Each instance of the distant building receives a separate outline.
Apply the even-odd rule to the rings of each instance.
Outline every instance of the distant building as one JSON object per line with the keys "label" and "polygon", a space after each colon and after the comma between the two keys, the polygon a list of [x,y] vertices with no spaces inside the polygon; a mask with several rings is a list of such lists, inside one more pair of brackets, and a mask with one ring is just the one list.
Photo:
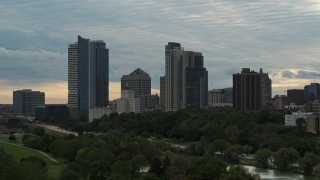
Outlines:
{"label": "distant building", "polygon": [[261,67],[259,73],[260,74],[261,82],[261,103],[262,107],[266,108],[267,106],[267,104],[272,97],[272,81],[269,77],[268,73],[263,73],[263,71]]}
{"label": "distant building", "polygon": [[165,97],[166,89],[165,76],[161,76],[163,77],[160,77],[160,106],[163,111],[165,109],[165,105],[166,95]]}
{"label": "distant building", "polygon": [[121,89],[121,98],[119,99],[117,99],[117,112],[118,114],[125,113],[129,113],[131,112],[136,113],[140,113],[140,99],[134,97],[134,91],[129,89],[127,90],[123,89],[122,91]]}
{"label": "distant building", "polygon": [[170,42],[165,47],[165,90],[166,88],[165,95],[166,99],[165,104],[165,110],[168,111],[176,111],[182,108],[182,70],[183,54],[184,50],[180,43]]}
{"label": "distant building", "polygon": [[273,99],[273,109],[278,110],[282,110],[284,109],[287,104],[288,106],[287,96],[285,95],[276,95]]}
{"label": "distant building", "polygon": [[261,76],[257,72],[251,71],[250,72],[250,68],[243,68],[241,72],[242,73],[233,74],[233,104],[234,108],[241,110],[257,110],[261,108]]}
{"label": "distant building", "polygon": [[205,107],[208,103],[208,72],[204,66],[204,62],[203,58],[202,53],[198,52],[188,51],[184,51],[183,55],[182,74],[182,107],[185,108],[194,108],[201,109]]}
{"label": "distant building", "polygon": [[304,89],[288,89],[287,92],[288,104],[293,103],[297,105],[303,105],[305,103],[304,94]]}
{"label": "distant building", "polygon": [[102,116],[112,114],[110,113],[116,112],[115,109],[114,109],[110,107],[99,107],[95,108],[91,108],[89,111],[89,122],[91,122],[95,119],[100,119]]}
{"label": "distant building", "polygon": [[151,108],[158,107],[159,105],[159,96],[157,95],[151,95],[151,78],[148,73],[139,68],[138,68],[128,75],[123,75],[121,79],[121,90],[126,90],[131,89],[134,93],[134,98],[139,98],[140,100],[140,112],[149,111],[147,110]]}
{"label": "distant building", "polygon": [[33,91],[30,89],[26,89],[22,90],[18,90],[13,92],[13,109],[14,115],[33,116],[35,115],[35,107],[40,106],[44,106],[45,102],[45,93],[43,92],[37,91]]}
{"label": "distant building", "polygon": [[226,88],[224,89],[213,89],[209,91],[208,92],[208,107],[233,107],[232,97],[233,92],[233,88]]}
{"label": "distant building", "polygon": [[225,103],[232,104],[233,102],[233,88],[231,87],[229,88],[224,88],[223,91],[223,102]]}
{"label": "distant building", "polygon": [[316,100],[320,98],[320,84],[318,83],[311,83],[310,85],[306,85],[304,88],[304,98],[305,102],[308,102]]}
{"label": "distant building", "polygon": [[[69,110],[67,106],[68,105],[62,104],[50,104],[43,106],[39,106],[35,107],[35,117],[39,120],[44,118],[52,120],[52,119],[57,120],[60,122],[65,119],[69,116]],[[56,122],[51,122],[54,123],[58,123]]]}
{"label": "distant building", "polygon": [[309,132],[313,133],[314,134],[319,134],[320,130],[319,116],[317,115],[311,115],[313,116],[308,116],[306,120],[306,131]]}
{"label": "distant building", "polygon": [[164,79],[165,85],[161,87],[165,87],[165,111],[176,111],[182,108],[203,108],[207,105],[208,97],[208,73],[206,69],[203,65],[203,57],[201,52],[188,51],[184,51],[184,49],[179,43],[169,42],[165,47],[165,81]]}
{"label": "distant building", "polygon": [[105,42],[98,40],[92,40],[83,38],[80,36],[78,36],[78,42],[69,45],[68,52],[68,106],[72,109],[71,115],[77,118],[77,115],[79,112],[83,115],[88,116],[90,108],[102,107],[106,107],[108,105],[109,95],[109,51],[106,47]]}
{"label": "distant building", "polygon": [[296,122],[297,119],[302,118],[306,120],[309,117],[307,116],[312,116],[313,114],[314,113],[306,112],[308,113],[298,112],[294,112],[290,115],[285,115],[285,126],[295,126],[297,125]]}

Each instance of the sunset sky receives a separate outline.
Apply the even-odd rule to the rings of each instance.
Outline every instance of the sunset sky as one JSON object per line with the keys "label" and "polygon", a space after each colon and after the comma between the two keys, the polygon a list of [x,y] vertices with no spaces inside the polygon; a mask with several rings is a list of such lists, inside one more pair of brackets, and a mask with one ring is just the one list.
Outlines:
{"label": "sunset sky", "polygon": [[232,87],[232,74],[240,72],[242,67],[248,67],[256,71],[261,67],[267,72],[272,80],[273,94],[286,94],[286,89],[301,88],[312,82],[320,83],[320,0],[204,0],[200,1],[194,0],[175,1],[169,0],[66,0],[34,0],[30,1],[22,0],[0,0],[0,104],[12,103],[12,91],[22,89],[32,89],[46,92],[46,103],[67,103],[67,50],[68,44],[77,41],[77,35],[94,40],[104,40],[110,52],[110,98],[114,99],[120,96],[120,79],[122,75],[130,73],[139,67],[151,75],[153,93],[159,93],[159,77],[164,75],[164,46],[169,42],[179,42],[185,50],[199,51],[203,53],[205,65],[209,73],[209,89]]}

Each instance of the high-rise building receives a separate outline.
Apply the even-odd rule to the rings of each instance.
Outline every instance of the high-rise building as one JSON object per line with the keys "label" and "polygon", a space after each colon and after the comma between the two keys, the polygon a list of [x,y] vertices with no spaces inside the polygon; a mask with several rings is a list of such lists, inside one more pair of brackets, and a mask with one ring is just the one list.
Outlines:
{"label": "high-rise building", "polygon": [[261,108],[261,76],[257,72],[251,71],[250,72],[250,68],[243,68],[241,72],[242,73],[233,74],[233,103],[234,108],[242,110],[257,110]]}
{"label": "high-rise building", "polygon": [[310,85],[306,85],[304,88],[304,98],[305,102],[311,102],[309,101],[319,100],[320,98],[320,84],[318,83],[311,83]]}
{"label": "high-rise building", "polygon": [[165,84],[165,76],[161,76],[160,79],[160,106],[163,111],[165,108],[165,102],[166,98],[165,93],[166,89]]}
{"label": "high-rise building", "polygon": [[139,68],[138,68],[128,75],[123,75],[121,79],[121,90],[125,90],[129,89],[133,91],[134,93],[134,98],[139,98],[140,100],[140,111],[142,112],[150,108],[154,108],[154,107],[159,105],[159,99],[158,95],[151,95],[151,78],[148,73]]}
{"label": "high-rise building", "polygon": [[208,97],[208,73],[203,65],[203,58],[202,53],[198,52],[188,51],[184,51],[184,49],[179,43],[169,42],[165,47],[165,76],[164,80],[165,84],[165,93],[165,111],[174,111],[178,110],[182,108],[204,108],[205,105],[207,105]]}
{"label": "high-rise building", "polygon": [[84,115],[88,115],[90,107],[91,108],[108,106],[109,94],[109,51],[106,47],[106,45],[103,41],[86,39],[78,35],[78,42],[73,44],[69,44],[68,55],[69,55],[68,60],[68,79],[68,86],[68,103],[69,107],[76,108]]}
{"label": "high-rise building", "polygon": [[182,74],[183,54],[184,50],[179,43],[171,42],[169,42],[165,47],[165,89],[166,87],[165,96],[166,99],[165,104],[165,110],[168,111],[176,111],[182,108]]}
{"label": "high-rise building", "polygon": [[287,94],[288,104],[293,103],[297,105],[303,105],[305,103],[304,96],[304,89],[289,89],[287,90]]}
{"label": "high-rise building", "polygon": [[233,88],[231,87],[227,88],[224,88],[223,91],[223,102],[225,103],[232,104],[233,102]]}
{"label": "high-rise building", "polygon": [[13,91],[13,110],[15,115],[34,116],[35,114],[35,107],[40,106],[44,106],[45,104],[45,93],[43,92],[37,91],[33,91],[30,89],[23,89],[25,90],[21,90]]}
{"label": "high-rise building", "polygon": [[208,73],[204,67],[203,64],[203,58],[202,53],[198,52],[188,51],[184,51],[183,55],[182,76],[182,107],[185,108],[203,108],[207,105],[208,101]]}
{"label": "high-rise building", "polygon": [[69,44],[68,51],[68,105],[70,112],[70,116],[76,119],[78,119],[79,112],[79,101],[78,82],[78,43],[73,43],[75,44]]}
{"label": "high-rise building", "polygon": [[262,67],[261,69],[260,67],[260,72],[259,72],[261,80],[261,103],[263,107],[266,107],[268,102],[271,100],[272,96],[272,81],[269,77],[268,73],[263,73]]}
{"label": "high-rise building", "polygon": [[121,79],[121,90],[125,89],[129,87],[130,89],[134,91],[135,98],[136,97],[147,95],[151,95],[151,77],[145,72],[142,69],[138,68],[132,72],[128,75],[123,75]]}

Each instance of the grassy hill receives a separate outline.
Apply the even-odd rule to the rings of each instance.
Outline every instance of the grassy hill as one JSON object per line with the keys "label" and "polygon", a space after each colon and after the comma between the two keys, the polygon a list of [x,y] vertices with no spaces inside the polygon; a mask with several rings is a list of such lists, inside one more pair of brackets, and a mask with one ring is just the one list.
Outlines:
{"label": "grassy hill", "polygon": [[49,155],[40,151],[26,147],[23,146],[21,140],[21,136],[17,136],[17,142],[13,143],[8,140],[8,136],[1,136],[0,139],[0,148],[2,148],[7,154],[11,154],[14,158],[14,159],[18,161],[22,158],[32,156],[36,156],[43,159],[46,162],[48,169],[49,178],[58,179],[60,172],[64,167],[65,165],[59,162],[55,159],[53,158]]}

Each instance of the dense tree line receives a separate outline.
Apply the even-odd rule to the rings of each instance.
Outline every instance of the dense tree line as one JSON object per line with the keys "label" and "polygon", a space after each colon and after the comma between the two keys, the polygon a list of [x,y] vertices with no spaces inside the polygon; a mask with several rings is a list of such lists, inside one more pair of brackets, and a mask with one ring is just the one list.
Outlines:
{"label": "dense tree line", "polygon": [[[306,174],[316,174],[319,168],[320,142],[314,135],[306,132],[301,128],[288,128],[283,125],[284,118],[282,114],[265,110],[257,111],[211,110],[204,111],[200,110],[183,110],[175,112],[153,112],[141,114],[112,114],[93,121],[91,124],[83,121],[73,121],[65,122],[63,126],[80,133],[79,138],[72,135],[57,137],[45,133],[43,129],[37,128],[22,137],[25,146],[42,150],[50,153],[65,160],[68,165],[61,173],[61,179],[195,179],[215,179],[212,177],[219,177],[219,179],[259,179],[255,175],[248,173],[245,169],[236,166],[228,169],[226,163],[237,164],[246,156],[253,156],[257,166],[277,168],[281,170],[288,170],[297,165]],[[172,141],[177,141],[186,144],[186,148],[172,146]],[[99,132],[99,135],[87,134],[85,132]],[[169,142],[164,140],[169,138]]]}

